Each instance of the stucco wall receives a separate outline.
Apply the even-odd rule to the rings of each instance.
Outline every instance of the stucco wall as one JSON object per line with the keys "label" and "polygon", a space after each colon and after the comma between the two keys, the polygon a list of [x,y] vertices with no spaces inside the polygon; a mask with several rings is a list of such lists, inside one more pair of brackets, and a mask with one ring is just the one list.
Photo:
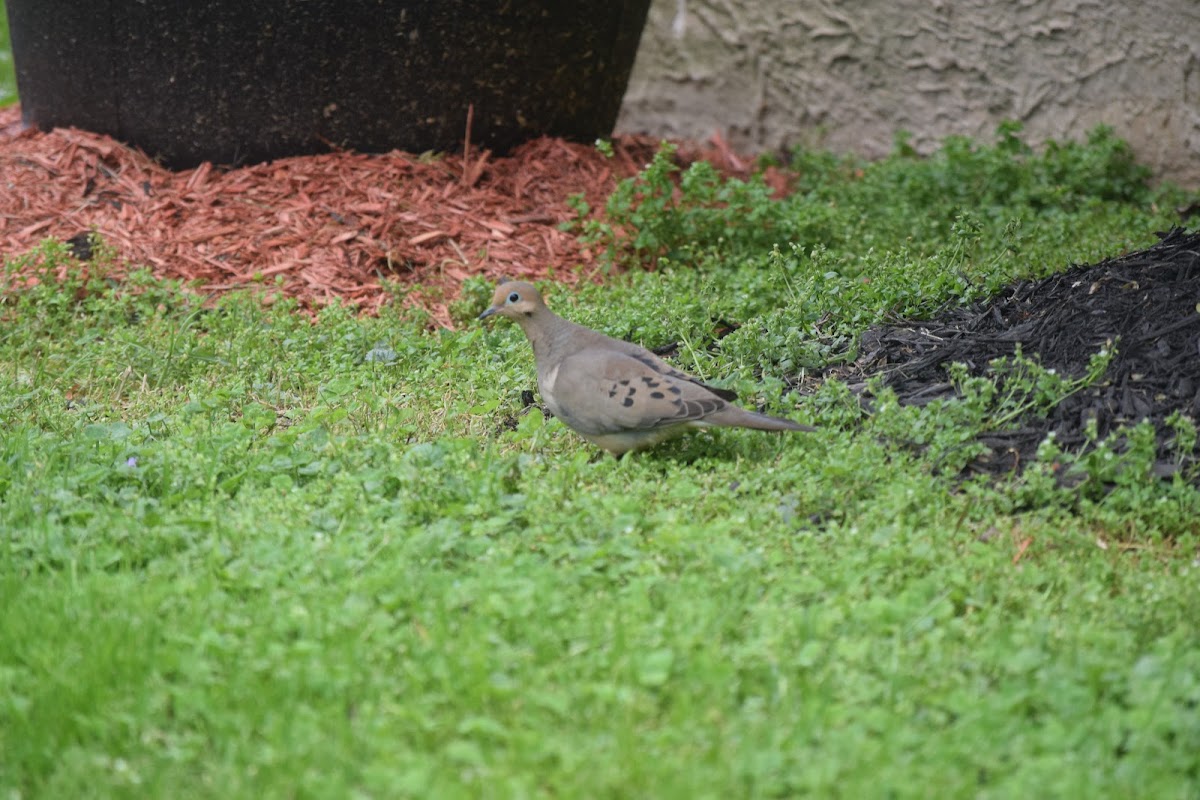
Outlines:
{"label": "stucco wall", "polygon": [[915,145],[926,152],[947,134],[964,134],[990,138],[999,120],[1022,120],[1029,139],[1080,138],[1098,122],[1111,125],[1157,173],[1187,186],[1200,186],[1200,3],[1195,0],[1145,0],[1134,4],[1112,0],[803,0],[654,0],[618,124],[618,131],[705,139],[719,129],[736,145],[753,150],[788,148],[798,143],[876,156],[889,152],[896,129],[913,131]]}

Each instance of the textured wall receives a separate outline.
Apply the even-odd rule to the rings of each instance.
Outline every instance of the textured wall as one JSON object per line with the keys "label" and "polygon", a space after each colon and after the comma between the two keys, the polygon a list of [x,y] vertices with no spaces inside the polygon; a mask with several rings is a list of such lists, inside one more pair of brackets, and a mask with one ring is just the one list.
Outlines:
{"label": "textured wall", "polygon": [[927,150],[949,133],[989,138],[1002,119],[1023,120],[1029,139],[1080,138],[1097,123],[1111,124],[1159,174],[1186,186],[1200,186],[1200,2],[1196,0],[1012,0],[998,3],[991,0],[654,0],[617,130],[704,139],[719,129],[737,146],[758,150],[804,144],[877,156],[889,151],[896,129],[911,130],[918,149]]}

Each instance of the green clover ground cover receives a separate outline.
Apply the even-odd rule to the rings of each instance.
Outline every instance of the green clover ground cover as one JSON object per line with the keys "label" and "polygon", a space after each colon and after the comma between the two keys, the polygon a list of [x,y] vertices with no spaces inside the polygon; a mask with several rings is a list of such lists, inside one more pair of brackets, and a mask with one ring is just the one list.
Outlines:
{"label": "green clover ground cover", "polygon": [[[534,384],[531,353],[519,330],[465,323],[484,306],[485,284],[465,287],[461,331],[432,331],[393,310],[374,320],[335,306],[311,323],[288,305],[240,294],[213,302],[142,274],[120,284],[104,279],[104,254],[85,275],[53,241],[8,264],[0,303],[0,797],[1195,797],[1200,791],[1200,493],[1184,477],[1150,478],[1138,450],[1119,456],[1100,445],[1081,465],[1099,475],[1113,459],[1124,468],[1069,491],[1038,465],[1006,483],[959,482],[945,465],[995,409],[973,398],[918,410],[884,402],[868,417],[836,381],[809,398],[782,397],[784,379],[846,357],[860,331],[886,314],[927,315],[944,302],[979,298],[1016,277],[1040,275],[1146,244],[1171,223],[1179,192],[1149,189],[1122,144],[1101,130],[1087,144],[1028,149],[1008,127],[993,147],[953,140],[929,160],[905,150],[875,165],[801,152],[797,195],[774,202],[754,183],[723,182],[696,166],[681,197],[662,196],[671,169],[659,162],[615,194],[604,223],[580,226],[621,260],[658,260],[658,268],[548,299],[566,317],[651,346],[680,341],[679,364],[821,430],[785,438],[733,430],[699,435],[616,462],[519,401]],[[32,288],[14,277],[18,262],[43,278]],[[741,328],[714,343],[721,320]]]}
{"label": "green clover ground cover", "polygon": [[17,100],[15,73],[9,40],[8,18],[4,2],[0,2],[0,107],[12,104]]}

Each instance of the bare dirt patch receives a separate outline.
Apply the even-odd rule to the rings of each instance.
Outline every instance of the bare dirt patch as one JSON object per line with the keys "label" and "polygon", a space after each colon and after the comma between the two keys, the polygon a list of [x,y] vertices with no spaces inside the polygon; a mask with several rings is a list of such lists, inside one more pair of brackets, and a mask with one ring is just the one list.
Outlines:
{"label": "bare dirt patch", "polygon": [[991,362],[1021,352],[1066,377],[1086,375],[1090,358],[1103,348],[1115,348],[1115,354],[1099,380],[1059,401],[1044,418],[1030,413],[1012,425],[980,437],[989,450],[970,465],[969,470],[1000,474],[1018,471],[1035,457],[1039,445],[1052,430],[1063,450],[1078,451],[1086,442],[1090,425],[1100,437],[1143,420],[1150,420],[1157,431],[1156,474],[1167,476],[1200,463],[1200,449],[1180,454],[1175,430],[1167,421],[1175,412],[1200,421],[1200,234],[1175,229],[1150,248],[1089,266],[1078,266],[1041,280],[1016,282],[991,299],[968,307],[949,307],[930,321],[907,321],[871,328],[861,339],[859,358],[852,365],[827,372],[848,382],[868,406],[872,401],[867,380],[877,376],[905,403],[922,405],[958,394],[946,367],[958,361],[973,375],[994,375]]}

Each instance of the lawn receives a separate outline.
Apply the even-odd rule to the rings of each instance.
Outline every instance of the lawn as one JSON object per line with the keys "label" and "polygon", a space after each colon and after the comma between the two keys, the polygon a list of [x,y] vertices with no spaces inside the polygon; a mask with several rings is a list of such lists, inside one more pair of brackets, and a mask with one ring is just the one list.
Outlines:
{"label": "lawn", "polygon": [[0,106],[6,106],[17,100],[15,76],[11,50],[9,42],[8,19],[4,1],[0,0]]}
{"label": "lawn", "polygon": [[[137,272],[124,282],[105,279],[105,250],[83,265],[56,241],[6,259],[0,306],[0,797],[679,797],[1195,797],[1200,795],[1200,497],[1194,473],[1158,479],[1136,458],[1097,442],[1080,469],[1121,460],[1117,479],[1063,487],[1049,463],[997,482],[946,470],[945,452],[996,408],[952,402],[919,408],[881,401],[867,412],[836,379],[801,397],[784,387],[853,357],[858,336],[872,324],[985,297],[1017,278],[1041,276],[1152,243],[1190,198],[1176,188],[1150,188],[1123,144],[1100,130],[1085,144],[1054,143],[1032,152],[1009,125],[988,145],[952,139],[932,158],[917,158],[900,138],[894,156],[871,165],[812,151],[795,154],[796,193],[780,202],[757,182],[724,181],[697,165],[673,200],[666,158],[616,192],[605,216],[578,229],[613,256],[610,279],[572,292],[546,281],[551,308],[581,323],[650,346],[679,343],[676,364],[819,431],[781,437],[738,429],[703,433],[616,461],[521,400],[534,385],[532,354],[518,329],[473,323],[491,291],[481,280],[465,285],[454,332],[391,305],[375,318],[335,304],[312,321],[286,300],[267,305],[250,291],[217,298]],[[900,445],[915,430],[925,447]]]}

